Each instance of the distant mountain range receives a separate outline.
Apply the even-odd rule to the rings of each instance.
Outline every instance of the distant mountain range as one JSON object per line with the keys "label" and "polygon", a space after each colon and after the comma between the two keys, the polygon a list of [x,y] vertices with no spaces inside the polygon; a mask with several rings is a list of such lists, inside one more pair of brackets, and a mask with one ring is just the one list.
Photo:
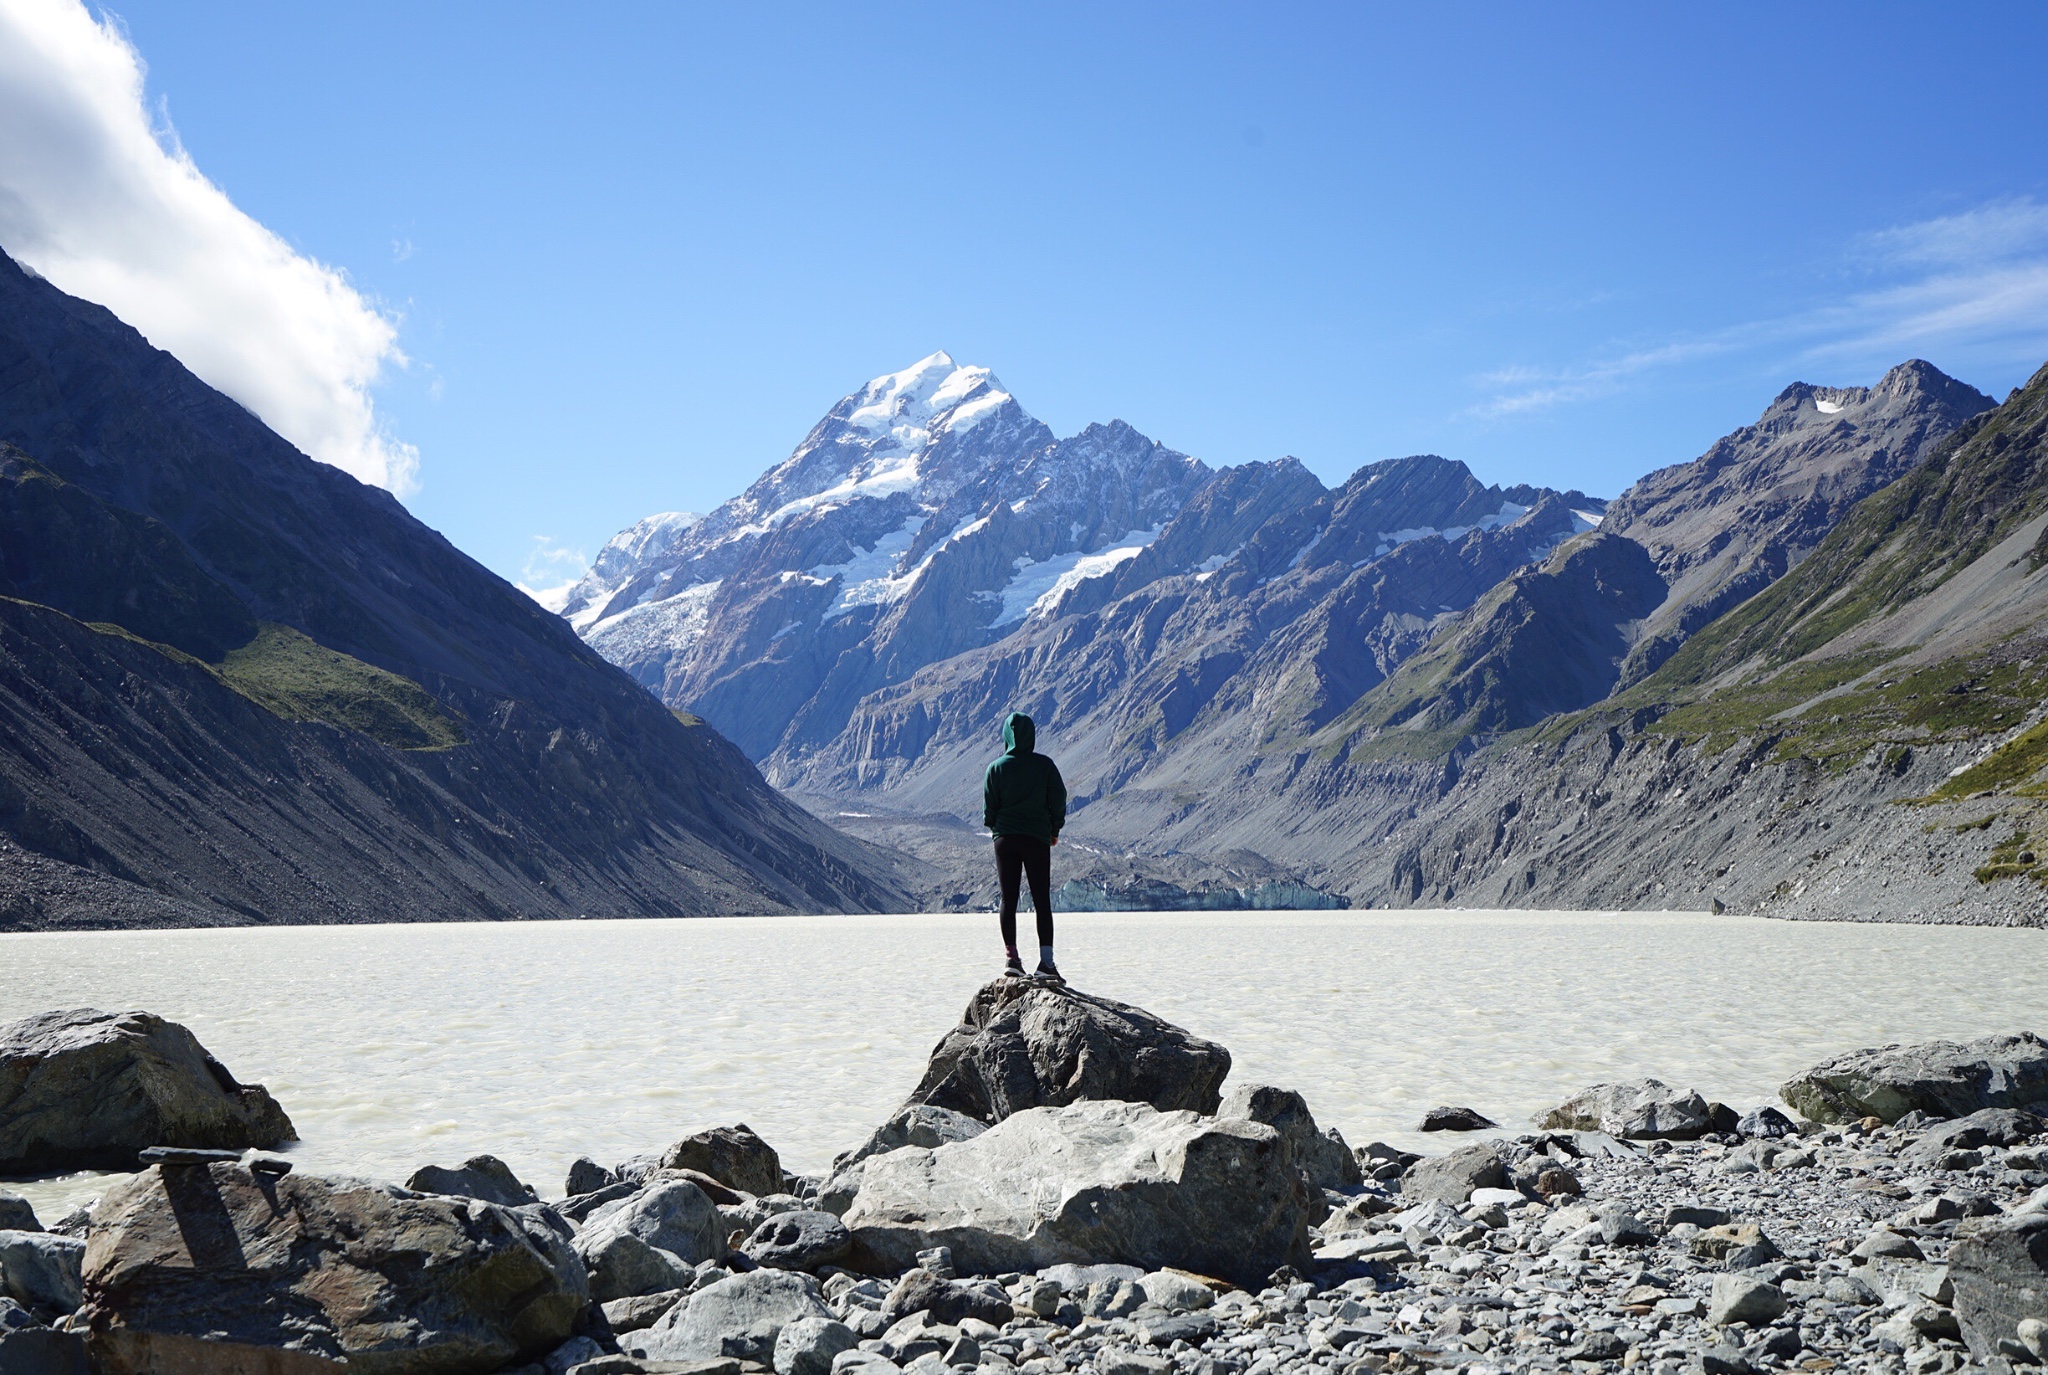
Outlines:
{"label": "distant mountain range", "polygon": [[[1840,556],[1829,551],[1865,514],[1938,471],[2005,409],[1921,360],[1900,364],[1871,387],[1788,386],[1757,419],[1690,461],[1652,472],[1612,502],[1533,486],[1486,487],[1457,462],[1427,455],[1369,464],[1330,490],[1292,458],[1214,470],[1115,421],[1057,440],[984,370],[937,354],[848,395],[785,462],[710,516],[653,517],[614,539],[565,608],[580,634],[673,706],[701,713],[758,761],[769,778],[847,828],[920,857],[927,897],[955,906],[989,899],[973,788],[1006,710],[1033,713],[1075,793],[1062,896],[1069,906],[1486,903],[1605,906],[1760,905],[1808,914],[1986,918],[1974,862],[1938,859],[1950,883],[1882,885],[1867,909],[1816,901],[1784,825],[1679,823],[1663,846],[1599,798],[1654,753],[1659,780],[1723,766],[1729,736],[1686,731],[1743,674],[1778,681],[1788,660],[1701,663],[1700,654]],[[1930,788],[1927,772],[1989,739],[1954,725],[1944,734],[1886,734],[1884,798]],[[1746,749],[1768,759],[1730,787],[1783,801],[1800,766],[1770,713],[1749,718]],[[1906,567],[1924,555],[1882,541],[1861,551],[1862,564]],[[1586,769],[1603,750],[1608,760],[1560,805],[1560,758]],[[1907,586],[1894,579],[1864,609],[1888,615]],[[1799,651],[1832,662],[1848,651],[1816,642]],[[1945,663],[1947,638],[1910,651]],[[1540,814],[1557,832],[1530,850]],[[1833,828],[1836,803],[1805,802]]]}
{"label": "distant mountain range", "polygon": [[71,297],[0,256],[0,928],[683,914],[898,908],[913,900],[894,859],[823,824],[766,785],[753,765],[708,725],[670,712],[579,642],[567,626],[410,517],[391,496],[303,455],[103,309]]}

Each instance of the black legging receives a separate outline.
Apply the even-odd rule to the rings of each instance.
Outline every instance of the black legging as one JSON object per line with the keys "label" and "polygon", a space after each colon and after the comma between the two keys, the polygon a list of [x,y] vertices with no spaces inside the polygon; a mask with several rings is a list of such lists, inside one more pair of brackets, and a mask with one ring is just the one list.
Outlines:
{"label": "black legging", "polygon": [[1034,904],[1040,946],[1049,947],[1054,944],[1054,930],[1050,899],[1050,844],[1031,836],[1006,835],[995,838],[994,849],[1001,893],[1000,928],[1006,948],[1014,948],[1016,943],[1016,920],[1021,874],[1028,877]]}

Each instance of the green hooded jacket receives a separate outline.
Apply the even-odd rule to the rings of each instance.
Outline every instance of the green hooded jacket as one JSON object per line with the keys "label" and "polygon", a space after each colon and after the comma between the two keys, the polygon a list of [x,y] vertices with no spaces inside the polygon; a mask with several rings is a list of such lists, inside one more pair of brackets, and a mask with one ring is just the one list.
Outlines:
{"label": "green hooded jacket", "polygon": [[985,773],[983,823],[995,836],[1018,835],[1035,837],[1049,843],[1056,839],[1065,821],[1067,793],[1059,770],[1049,757],[1034,752],[1035,726],[1030,717],[1014,712],[1005,717],[1002,733],[1007,752],[988,766]]}

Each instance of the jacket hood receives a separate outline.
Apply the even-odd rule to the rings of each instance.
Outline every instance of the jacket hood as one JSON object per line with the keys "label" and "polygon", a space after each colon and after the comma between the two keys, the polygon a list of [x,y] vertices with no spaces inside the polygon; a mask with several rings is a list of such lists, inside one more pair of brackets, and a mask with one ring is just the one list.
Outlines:
{"label": "jacket hood", "polygon": [[1013,712],[1007,715],[1003,723],[1003,740],[1007,753],[1022,755],[1032,753],[1035,745],[1035,725],[1031,718],[1021,713]]}

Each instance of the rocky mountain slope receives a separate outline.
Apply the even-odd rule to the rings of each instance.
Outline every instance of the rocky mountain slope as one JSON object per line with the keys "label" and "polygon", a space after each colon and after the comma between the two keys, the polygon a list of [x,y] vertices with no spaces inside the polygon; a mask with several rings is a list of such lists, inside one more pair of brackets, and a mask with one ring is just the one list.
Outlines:
{"label": "rocky mountain slope", "polygon": [[[913,852],[945,874],[949,901],[980,902],[987,884],[970,823],[975,782],[1002,713],[1019,708],[1046,722],[1075,797],[1073,832],[1103,858],[1072,857],[1091,892],[1067,895],[1073,906],[1110,900],[1115,887],[1342,894],[1353,901],[1425,900],[1411,870],[1361,879],[1355,853],[1447,796],[1479,750],[1643,682],[1698,630],[1802,563],[1853,504],[1910,471],[1991,399],[1915,360],[1865,389],[1795,385],[1697,460],[1652,472],[1611,505],[1573,493],[1483,486],[1460,464],[1428,455],[1368,465],[1332,491],[1290,458],[1211,471],[1116,424],[1055,442],[985,373],[937,356],[843,400],[788,462],[660,555],[593,576],[571,611],[595,644],[680,707],[705,713],[758,758],[769,778],[846,826]],[[1115,519],[1017,521],[1035,505],[1066,514],[1091,490],[1125,502]],[[1002,440],[964,449],[948,406],[978,406]],[[764,516],[833,534],[767,537]]]}
{"label": "rocky mountain slope", "polygon": [[771,790],[744,756],[703,723],[677,718],[579,642],[568,627],[413,519],[387,494],[307,458],[102,309],[67,296],[0,255],[0,780],[0,926],[340,921],[808,910],[900,906],[908,899],[892,861],[824,825]]}
{"label": "rocky mountain slope", "polygon": [[[1361,749],[1356,735],[1290,773],[1259,767],[1201,814],[1203,842],[1230,845],[1261,837],[1260,853],[1367,903],[1699,908],[1717,905],[1797,917],[2008,922],[2048,920],[2039,858],[2048,848],[2037,770],[2048,764],[2048,571],[2048,368],[1997,408],[1969,418],[1916,469],[1857,504],[1797,568],[1694,636],[1651,676],[1582,712],[1553,717],[1528,731],[1394,753]],[[1147,832],[1174,846],[1192,840],[1162,800],[1125,793],[1090,820],[1102,836]]]}

